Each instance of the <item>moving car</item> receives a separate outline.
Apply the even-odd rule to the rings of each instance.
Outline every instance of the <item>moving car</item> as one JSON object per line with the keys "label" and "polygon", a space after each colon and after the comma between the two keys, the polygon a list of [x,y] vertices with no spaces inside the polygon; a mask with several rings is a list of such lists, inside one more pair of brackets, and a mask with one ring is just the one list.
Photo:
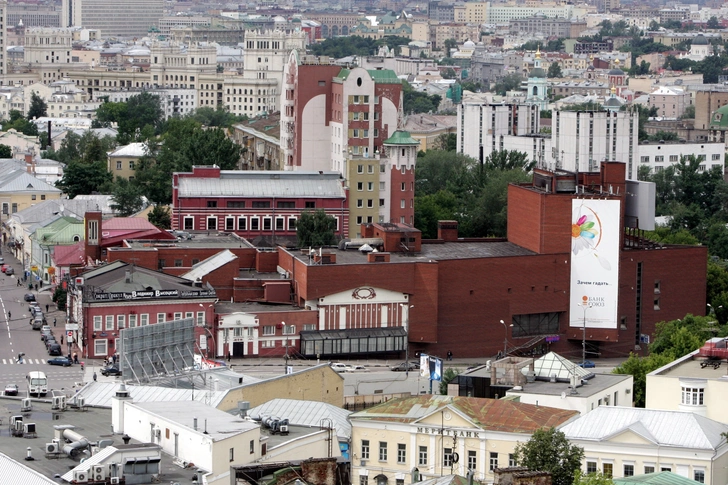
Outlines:
{"label": "moving car", "polygon": [[66,367],[67,366],[71,366],[72,364],[71,360],[66,357],[57,357],[52,359],[48,359],[47,362],[50,365],[58,365]]}
{"label": "moving car", "polygon": [[61,345],[53,341],[53,343],[52,343],[47,346],[49,355],[55,355],[59,356],[62,355],[62,350]]}
{"label": "moving car", "polygon": [[335,362],[330,364],[331,368],[337,372],[345,372],[348,370],[348,366],[345,364],[339,362]]}
{"label": "moving car", "polygon": [[589,360],[584,360],[586,361],[580,362],[577,364],[579,367],[586,368],[595,368],[595,364],[594,362]]}
{"label": "moving car", "polygon": [[0,272],[1,270],[4,274],[9,266],[6,264],[2,264],[2,266],[0,266]]}
{"label": "moving car", "polygon": [[0,265],[5,264],[4,258],[2,257],[0,257]]}
{"label": "moving car", "polygon": [[19,388],[18,385],[14,384],[9,384],[5,386],[4,391],[4,395],[7,396],[17,396],[19,392]]}
{"label": "moving car", "polygon": [[31,293],[26,293],[24,296],[24,301],[28,302],[35,301],[36,301],[35,295]]}
{"label": "moving car", "polygon": [[419,363],[413,362],[403,362],[395,365],[390,368],[393,371],[402,371],[400,372],[409,371],[413,371],[419,369],[420,366]]}
{"label": "moving car", "polygon": [[101,374],[104,376],[121,376],[121,372],[119,368],[115,366],[110,366],[101,370]]}

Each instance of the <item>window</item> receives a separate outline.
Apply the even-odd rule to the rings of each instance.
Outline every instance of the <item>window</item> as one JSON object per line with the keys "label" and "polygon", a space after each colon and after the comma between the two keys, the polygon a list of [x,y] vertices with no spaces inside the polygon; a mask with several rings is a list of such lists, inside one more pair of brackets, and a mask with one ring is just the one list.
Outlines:
{"label": "window", "polygon": [[265,340],[261,341],[261,347],[264,348],[275,348],[275,340]]}
{"label": "window", "polygon": [[644,474],[650,474],[655,472],[655,468],[654,465],[645,465],[644,468]]}
{"label": "window", "polygon": [[670,155],[669,157],[669,161],[672,162],[677,162],[678,160],[678,155]]}
{"label": "window", "polygon": [[270,208],[270,201],[253,201],[252,204],[252,208]]}
{"label": "window", "polygon": [[268,335],[275,335],[275,326],[264,326],[263,329],[263,334],[264,336]]}
{"label": "window", "polygon": [[368,476],[362,475],[360,475],[359,478],[359,485],[368,485]]}
{"label": "window", "polygon": [[654,285],[654,294],[660,294],[661,292],[661,280],[655,280]]}
{"label": "window", "polygon": [[629,477],[634,476],[634,464],[624,464],[623,467],[623,476],[625,477]]}
{"label": "window", "polygon": [[401,444],[401,443],[397,445],[397,463],[401,464],[406,463],[406,444]]}
{"label": "window", "polygon": [[283,231],[284,229],[285,224],[284,223],[284,218],[276,218],[275,223],[275,229],[278,231]]}
{"label": "window", "polygon": [[245,231],[247,227],[247,219],[244,217],[239,217],[238,220],[238,231]]}
{"label": "window", "polygon": [[112,315],[107,315],[105,318],[105,330],[113,330],[114,328],[114,316]]}
{"label": "window", "polygon": [[178,320],[182,319],[182,312],[175,312],[174,315],[174,320]]}
{"label": "window", "polygon": [[467,465],[469,470],[473,470],[473,471],[477,470],[477,455],[476,451],[472,450],[468,450],[468,460]]}
{"label": "window", "polygon": [[385,442],[379,442],[379,461],[387,462],[387,443]]}
{"label": "window", "polygon": [[156,322],[159,323],[164,323],[165,321],[165,313],[157,313],[157,318]]}
{"label": "window", "polygon": [[357,167],[357,173],[359,174],[363,174],[364,172],[364,168],[363,164],[359,164]]}
{"label": "window", "polygon": [[36,200],[37,198],[36,194],[32,194],[31,196],[31,200]]}
{"label": "window", "polygon": [[694,480],[700,483],[705,483],[705,470],[701,469],[695,469],[694,472]]}
{"label": "window", "polygon": [[509,453],[509,461],[508,465],[509,467],[513,467],[517,466],[517,463],[515,458],[515,454],[511,453],[510,455]]}
{"label": "window", "polygon": [[370,163],[367,167],[367,173],[369,174],[373,174],[374,172],[374,166],[371,164]]}
{"label": "window", "polygon": [[232,462],[234,461],[234,448],[230,448],[229,451],[229,461]]}
{"label": "window", "polygon": [[661,467],[661,471],[664,472],[672,472],[671,467]]}
{"label": "window", "polygon": [[295,207],[295,202],[291,201],[278,201],[276,204],[278,209],[279,208],[294,209]]}
{"label": "window", "polygon": [[407,183],[403,182],[401,184],[401,191],[406,191],[406,184]]}
{"label": "window", "polygon": [[363,191],[363,182],[358,182],[357,185],[357,190],[359,191]]}
{"label": "window", "polygon": [[213,216],[214,217],[208,217],[207,220],[207,230],[217,230],[217,218]]}
{"label": "window", "polygon": [[196,322],[198,326],[204,326],[206,322],[205,321],[205,312],[203,311],[199,311],[201,312],[197,312],[197,320]]}
{"label": "window", "polygon": [[367,202],[367,207],[369,208],[373,208],[373,199],[368,199]]}
{"label": "window", "polygon": [[648,156],[642,156],[640,159],[641,162],[644,163],[649,163],[650,159],[650,157]]}
{"label": "window", "polygon": [[496,452],[490,452],[489,457],[489,470],[493,470],[498,467],[498,453]]}
{"label": "window", "polygon": [[604,476],[608,478],[612,478],[613,476],[613,463],[603,463],[602,466],[602,471]]}
{"label": "window", "polygon": [[402,209],[406,208],[406,201],[405,199],[401,199],[401,207]]}
{"label": "window", "polygon": [[653,301],[654,310],[660,310],[660,299],[659,297],[655,297]]}
{"label": "window", "polygon": [[364,460],[369,459],[370,451],[370,444],[369,440],[362,440],[361,443],[361,459]]}
{"label": "window", "polygon": [[121,170],[122,168],[122,161],[117,161],[116,164],[116,168],[117,170]]}
{"label": "window", "polygon": [[250,222],[250,229],[253,231],[258,231],[259,229],[259,218],[257,217],[251,217]]}
{"label": "window", "polygon": [[255,450],[255,442],[254,440],[250,440],[249,444],[250,454],[254,454]]}
{"label": "window", "polygon": [[422,466],[426,466],[428,462],[428,450],[427,446],[419,446],[418,459],[418,465]]}
{"label": "window", "polygon": [[385,206],[385,199],[379,199],[379,206],[381,207]]}
{"label": "window", "polygon": [[174,266],[177,267],[182,267],[183,263],[182,259],[175,259],[174,262]]}
{"label": "window", "polygon": [[292,217],[288,219],[288,230],[290,231],[294,231],[296,230],[296,226],[297,220],[295,217]]}
{"label": "window", "polygon": [[664,162],[664,156],[655,156],[655,162]]}
{"label": "window", "polygon": [[682,387],[681,398],[681,404],[686,405],[704,405],[704,389],[700,388]]}
{"label": "window", "polygon": [[226,205],[228,209],[229,208],[245,208],[245,201],[227,201]]}
{"label": "window", "polygon": [[374,183],[372,182],[368,182],[367,185],[367,190],[369,191],[373,191],[374,189]]}
{"label": "window", "polygon": [[102,329],[102,316],[94,316],[94,320],[93,327],[94,331],[101,331]]}
{"label": "window", "polygon": [[263,218],[263,230],[266,231],[270,231],[272,226],[272,220],[270,217],[267,217]]}
{"label": "window", "polygon": [[362,208],[363,206],[363,199],[357,199],[357,208]]}
{"label": "window", "polygon": [[133,328],[137,326],[137,315],[135,314],[130,314],[128,319],[129,323],[129,328]]}
{"label": "window", "polygon": [[102,356],[106,356],[108,353],[108,340],[106,339],[99,339],[94,341],[94,351],[95,355]]}
{"label": "window", "polygon": [[303,327],[303,331],[315,331],[316,329],[316,325],[314,324],[304,324]]}
{"label": "window", "polygon": [[315,201],[306,201],[305,204],[305,208],[307,209],[311,209],[316,207],[316,205]]}
{"label": "window", "polygon": [[453,450],[450,448],[444,448],[443,453],[443,466],[447,467],[451,467],[453,464]]}
{"label": "window", "polygon": [[216,208],[217,206],[217,201],[207,201],[207,207],[210,208]]}
{"label": "window", "polygon": [[586,464],[586,468],[587,474],[596,473],[597,471],[597,462],[595,461],[587,461]]}
{"label": "window", "polygon": [[226,217],[225,222],[225,230],[228,231],[233,231],[235,228],[235,218],[233,217]]}
{"label": "window", "polygon": [[145,326],[149,324],[149,314],[141,314],[140,317],[140,326]]}
{"label": "window", "polygon": [[41,194],[41,200],[46,200],[46,196],[45,194]]}
{"label": "window", "polygon": [[187,230],[193,230],[194,228],[194,218],[191,216],[185,216],[184,219],[184,229]]}
{"label": "window", "polygon": [[283,335],[293,335],[296,333],[296,329],[295,325],[284,325],[283,328]]}
{"label": "window", "polygon": [[117,327],[118,329],[122,329],[125,328],[125,315],[117,315]]}
{"label": "window", "polygon": [[712,156],[712,160],[720,160],[721,156],[720,154],[713,154]]}

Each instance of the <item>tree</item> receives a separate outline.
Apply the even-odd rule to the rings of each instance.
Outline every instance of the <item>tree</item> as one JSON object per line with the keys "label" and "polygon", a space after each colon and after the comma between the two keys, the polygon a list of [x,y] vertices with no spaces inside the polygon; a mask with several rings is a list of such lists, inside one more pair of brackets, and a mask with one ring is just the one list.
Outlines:
{"label": "tree", "polygon": [[410,84],[403,80],[403,109],[406,114],[436,112],[442,99],[440,95],[433,95],[431,96],[423,92],[416,91]]}
{"label": "tree", "polygon": [[52,297],[52,301],[57,305],[57,309],[62,311],[66,309],[67,297],[67,290],[63,289],[62,285],[57,285],[54,291]]}
{"label": "tree", "polygon": [[652,354],[646,357],[640,357],[636,354],[630,352],[630,357],[619,366],[613,370],[613,374],[627,374],[633,376],[633,400],[635,407],[645,407],[646,375],[651,372],[669,363],[674,360],[671,355],[666,355]]}
{"label": "tree", "polygon": [[2,126],[3,131],[7,131],[14,128],[16,131],[28,136],[38,136],[38,132],[37,125],[24,117],[20,111],[16,110],[12,110],[8,113],[10,117],[9,121],[3,121]]}
{"label": "tree", "polygon": [[600,472],[585,474],[581,470],[577,470],[574,477],[573,485],[614,485],[614,481],[609,477]]}
{"label": "tree", "polygon": [[695,117],[695,105],[691,105],[686,108],[684,114],[680,117],[683,119],[694,119]]}
{"label": "tree", "polygon": [[27,119],[31,121],[38,118],[47,116],[47,104],[34,90],[31,95],[31,101],[27,115]]}
{"label": "tree", "polygon": [[5,159],[12,158],[12,150],[10,146],[2,144],[0,144],[0,159]]}
{"label": "tree", "polygon": [[218,106],[217,108],[205,107],[198,108],[188,116],[204,126],[209,126],[227,128],[231,127],[235,123],[247,120],[247,116],[237,116],[232,113],[225,107]]}
{"label": "tree", "polygon": [[65,169],[63,177],[60,181],[56,182],[56,186],[61,189],[72,199],[77,195],[81,194],[104,193],[110,188],[113,178],[111,173],[107,169],[106,162],[101,161],[97,162],[87,163],[80,161],[75,161],[68,164]]}
{"label": "tree", "polygon": [[445,133],[438,136],[434,143],[434,148],[438,150],[451,151],[455,151],[457,146],[457,135],[454,133]]}
{"label": "tree", "polygon": [[439,384],[439,394],[444,395],[448,395],[448,384],[457,379],[459,372],[455,369],[451,368],[447,368],[443,373],[441,377],[441,380]]}
{"label": "tree", "polygon": [[580,469],[584,453],[583,449],[570,443],[563,432],[557,430],[553,428],[536,430],[528,442],[517,444],[515,450],[516,462],[520,465],[535,471],[546,471],[551,473],[553,485],[572,485],[575,472]]}
{"label": "tree", "polygon": [[547,77],[550,78],[559,78],[563,76],[562,72],[561,67],[557,62],[554,62],[550,64],[550,65],[547,72]]}
{"label": "tree", "polygon": [[117,103],[105,102],[97,111],[97,120],[101,126],[108,126],[112,123],[118,123],[118,132],[117,139],[120,144],[126,144],[136,141],[144,141],[149,138],[149,133],[158,133],[163,117],[159,96],[145,92],[132,96],[125,102]]}
{"label": "tree", "polygon": [[707,22],[707,27],[710,29],[717,29],[721,27],[720,22],[719,22],[717,17],[715,16],[711,16]]}
{"label": "tree", "polygon": [[505,95],[507,91],[520,90],[523,79],[520,74],[516,73],[512,73],[514,74],[509,74],[500,79],[493,87],[493,91],[500,95]]}
{"label": "tree", "polygon": [[455,39],[449,38],[444,41],[444,45],[446,53],[449,57],[449,55],[452,50],[457,48],[457,42]]}
{"label": "tree", "polygon": [[138,186],[134,184],[127,179],[121,177],[117,177],[115,182],[111,191],[112,195],[112,204],[109,206],[122,217],[128,217],[142,210],[144,206],[144,199]]}
{"label": "tree", "polygon": [[149,211],[147,218],[153,225],[160,229],[171,229],[171,214],[169,208],[165,206],[159,205],[155,205],[151,211]]}
{"label": "tree", "polygon": [[532,171],[537,162],[528,160],[528,155],[524,152],[520,152],[516,150],[500,150],[491,153],[484,161],[485,167],[486,169],[509,170],[519,169],[528,172]]}
{"label": "tree", "polygon": [[416,198],[414,219],[416,227],[421,231],[423,239],[436,239],[438,232],[438,221],[443,220],[454,220],[461,209],[458,199],[453,193],[447,190],[441,190],[434,194],[422,195],[417,195]]}
{"label": "tree", "polygon": [[318,247],[332,245],[336,242],[335,234],[336,226],[336,219],[332,216],[327,215],[321,208],[315,211],[303,211],[297,223],[297,233],[298,247]]}

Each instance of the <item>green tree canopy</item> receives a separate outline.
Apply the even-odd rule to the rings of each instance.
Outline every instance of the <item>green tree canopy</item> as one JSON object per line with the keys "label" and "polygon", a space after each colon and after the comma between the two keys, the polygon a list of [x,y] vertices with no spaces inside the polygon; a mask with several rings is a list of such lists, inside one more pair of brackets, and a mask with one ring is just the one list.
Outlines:
{"label": "green tree canopy", "polygon": [[125,102],[107,102],[101,105],[97,111],[97,123],[102,126],[108,126],[112,123],[116,123],[118,127],[117,141],[123,145],[137,141],[146,141],[151,135],[159,132],[163,117],[159,96],[145,92],[132,96]]}
{"label": "green tree canopy", "polygon": [[531,470],[546,471],[551,473],[553,485],[572,485],[575,472],[581,468],[581,462],[584,456],[584,449],[570,443],[564,433],[553,428],[537,430],[527,442],[517,444],[515,450],[516,460],[519,466],[525,466]]}
{"label": "green tree canopy", "polygon": [[509,74],[497,81],[493,88],[493,91],[502,96],[506,94],[509,91],[520,90],[523,79],[521,75],[517,73]]}
{"label": "green tree canopy", "polygon": [[12,158],[12,148],[9,146],[4,144],[0,144],[0,158],[6,159],[11,158]]}
{"label": "green tree canopy", "polygon": [[62,179],[56,182],[56,186],[69,196],[69,198],[73,198],[77,195],[82,194],[107,193],[110,189],[113,178],[111,173],[107,169],[107,165],[105,161],[92,162],[88,163],[81,161],[73,161],[66,166]]}
{"label": "green tree canopy", "polygon": [[444,395],[448,394],[447,390],[448,384],[457,379],[459,374],[458,369],[448,368],[442,373],[441,380],[439,384],[439,394]]}
{"label": "green tree canopy", "polygon": [[550,64],[550,65],[547,72],[547,77],[550,78],[560,78],[564,75],[562,73],[561,66],[556,62],[554,62]]}
{"label": "green tree canopy", "polygon": [[34,90],[31,95],[31,101],[27,115],[27,119],[31,121],[38,118],[47,116],[47,104]]}
{"label": "green tree canopy", "polygon": [[148,214],[148,218],[149,222],[155,226],[160,229],[171,229],[171,214],[169,208],[166,206],[159,205],[155,205],[152,209]]}
{"label": "green tree canopy", "polygon": [[429,95],[423,92],[417,91],[407,82],[403,80],[403,109],[406,114],[436,112],[442,99],[440,95]]}
{"label": "green tree canopy", "polygon": [[247,116],[237,116],[229,111],[226,107],[219,106],[215,108],[207,107],[202,107],[198,108],[188,116],[204,126],[227,128],[231,127],[233,124],[247,120]]}
{"label": "green tree canopy", "polygon": [[118,176],[111,190],[112,198],[111,208],[115,211],[122,217],[128,217],[140,211],[144,206],[144,200],[140,188],[127,179]]}
{"label": "green tree canopy", "polygon": [[297,233],[298,247],[302,248],[311,247],[311,248],[332,245],[336,243],[335,230],[336,232],[336,219],[332,216],[327,215],[321,208],[315,211],[303,211],[297,223]]}
{"label": "green tree canopy", "polygon": [[13,128],[18,132],[28,136],[39,136],[37,125],[24,117],[20,111],[14,110],[9,111],[9,121],[2,121],[2,131],[8,131]]}

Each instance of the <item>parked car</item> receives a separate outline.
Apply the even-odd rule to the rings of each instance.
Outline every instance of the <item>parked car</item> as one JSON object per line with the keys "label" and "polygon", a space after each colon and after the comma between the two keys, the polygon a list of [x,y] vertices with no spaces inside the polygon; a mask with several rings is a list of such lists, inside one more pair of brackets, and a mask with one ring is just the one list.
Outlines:
{"label": "parked car", "polygon": [[368,368],[362,365],[350,365],[348,369],[349,372],[368,372],[369,370]]}
{"label": "parked car", "polygon": [[14,268],[10,267],[8,267],[7,269],[6,267],[5,274],[8,275],[14,275]]}
{"label": "parked car", "polygon": [[112,365],[101,370],[101,374],[104,376],[121,376],[121,370],[117,367]]}
{"label": "parked car", "polygon": [[413,371],[419,369],[419,363],[413,362],[402,362],[391,367],[390,369],[393,371],[402,371],[400,372],[409,371]]}
{"label": "parked car", "polygon": [[595,368],[595,364],[594,362],[589,360],[584,360],[586,361],[580,362],[577,364],[579,367],[586,368]]}
{"label": "parked car", "polygon": [[2,257],[0,257],[0,265],[5,264],[4,258]]}
{"label": "parked car", "polygon": [[48,361],[46,362],[50,365],[71,366],[72,365],[72,361],[66,357],[57,357],[55,358],[46,360]]}
{"label": "parked car", "polygon": [[49,356],[50,355],[54,355],[58,356],[62,355],[62,350],[61,345],[53,341],[54,342],[47,346]]}
{"label": "parked car", "polygon": [[53,336],[51,336],[45,341],[46,349],[49,350],[52,345],[58,345],[58,343]]}
{"label": "parked car", "polygon": [[6,264],[2,264],[2,266],[0,266],[0,272],[1,270],[4,274],[9,266]]}
{"label": "parked car", "polygon": [[4,389],[4,395],[7,396],[17,396],[19,392],[19,388],[18,385],[14,384],[7,384]]}
{"label": "parked car", "polygon": [[32,293],[26,293],[24,296],[24,300],[27,302],[36,301],[35,295]]}
{"label": "parked car", "polygon": [[343,363],[337,362],[335,362],[330,364],[331,368],[335,370],[337,372],[346,372],[347,370],[347,365]]}

